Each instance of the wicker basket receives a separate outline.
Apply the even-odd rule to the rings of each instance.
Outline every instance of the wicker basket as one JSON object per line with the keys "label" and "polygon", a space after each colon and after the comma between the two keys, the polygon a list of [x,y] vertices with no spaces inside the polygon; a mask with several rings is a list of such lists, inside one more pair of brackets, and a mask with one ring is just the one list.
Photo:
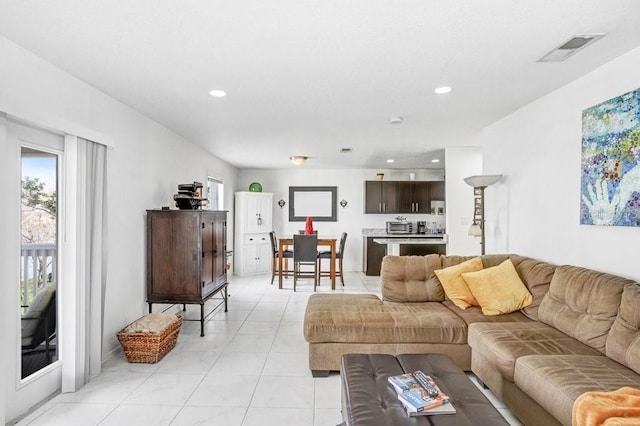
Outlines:
{"label": "wicker basket", "polygon": [[124,332],[124,329],[117,333],[117,337],[122,347],[127,358],[130,363],[155,363],[161,360],[176,344],[177,338],[183,321],[182,317],[177,316],[176,320],[163,329],[160,333],[128,332]]}

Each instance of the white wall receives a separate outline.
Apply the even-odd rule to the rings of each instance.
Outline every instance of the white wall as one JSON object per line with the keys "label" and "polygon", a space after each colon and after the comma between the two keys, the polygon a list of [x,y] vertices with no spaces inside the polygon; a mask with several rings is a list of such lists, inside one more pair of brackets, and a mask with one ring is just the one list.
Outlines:
{"label": "white wall", "polygon": [[483,137],[486,142],[484,160],[485,170],[501,171],[505,176],[502,183],[486,201],[500,214],[501,227],[497,233],[487,240],[489,252],[513,252],[560,264],[572,264],[612,273],[640,280],[638,265],[638,244],[640,240],[640,227],[585,226],[579,224],[580,207],[581,115],[584,109],[640,87],[640,47],[583,77],[515,112],[485,129]]}
{"label": "white wall", "polygon": [[[108,264],[104,335],[104,355],[119,347],[114,333],[146,311],[145,254],[145,210],[166,205],[174,207],[172,197],[179,183],[206,182],[207,172],[223,179],[226,186],[225,206],[233,206],[233,190],[236,186],[237,170],[219,159],[151,120],[28,52],[0,36],[0,112],[60,131],[80,136],[112,146],[108,153]],[[19,188],[3,188],[0,218],[3,227],[19,227],[14,200],[19,199]],[[15,181],[13,174],[19,161],[18,150],[8,145],[0,134],[2,161],[12,165],[1,169],[2,181]],[[7,261],[0,270],[3,286],[19,283],[15,280],[17,264]],[[16,311],[9,305],[15,302],[12,298],[0,297],[0,317]],[[4,357],[15,361],[16,348],[4,344],[0,352]],[[2,259],[11,259],[14,247],[2,242]],[[6,378],[13,378],[15,366],[9,363],[9,368],[2,368]],[[1,317],[3,325],[12,322]],[[228,229],[234,228],[231,216]],[[13,392],[11,380],[8,391]],[[7,419],[14,417],[7,412]],[[229,247],[233,238],[229,235]]]}
{"label": "white wall", "polygon": [[[394,219],[399,214],[364,214],[364,181],[369,180],[376,180],[376,172],[383,172],[386,180],[409,180],[409,171],[399,170],[335,169],[328,170],[308,169],[303,166],[293,169],[266,170],[262,169],[240,169],[237,190],[248,191],[249,183],[256,181],[262,184],[264,192],[272,192],[274,196],[273,228],[277,235],[292,234],[304,228],[304,222],[288,222],[288,190],[289,186],[337,186],[338,201],[343,199],[349,202],[346,208],[338,207],[338,222],[314,222],[314,228],[321,235],[331,235],[339,237],[342,232],[347,232],[348,236],[345,248],[344,269],[350,271],[362,271],[363,236],[362,238],[362,228],[384,228],[386,221]],[[443,170],[411,170],[416,173],[416,180],[443,180]],[[441,217],[423,214],[402,214],[410,221],[414,222],[418,220],[442,221]],[[282,209],[276,204],[279,199],[284,199],[287,203]]]}

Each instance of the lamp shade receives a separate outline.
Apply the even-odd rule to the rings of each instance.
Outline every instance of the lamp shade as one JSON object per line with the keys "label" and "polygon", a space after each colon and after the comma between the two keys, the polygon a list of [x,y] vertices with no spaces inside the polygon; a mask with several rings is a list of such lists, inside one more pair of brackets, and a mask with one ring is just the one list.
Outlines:
{"label": "lamp shade", "polygon": [[482,236],[482,229],[480,225],[476,223],[473,223],[470,227],[468,233],[468,235],[476,237],[478,237]]}
{"label": "lamp shade", "polygon": [[475,175],[463,179],[467,184],[473,187],[486,187],[492,185],[496,183],[501,179],[502,175]]}

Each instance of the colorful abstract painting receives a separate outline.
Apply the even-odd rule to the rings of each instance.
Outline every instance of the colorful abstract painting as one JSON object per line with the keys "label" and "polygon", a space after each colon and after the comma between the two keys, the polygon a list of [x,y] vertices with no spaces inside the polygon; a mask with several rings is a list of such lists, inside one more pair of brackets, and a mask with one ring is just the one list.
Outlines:
{"label": "colorful abstract painting", "polygon": [[581,202],[581,224],[621,226],[640,226],[640,88],[584,110],[583,114]]}

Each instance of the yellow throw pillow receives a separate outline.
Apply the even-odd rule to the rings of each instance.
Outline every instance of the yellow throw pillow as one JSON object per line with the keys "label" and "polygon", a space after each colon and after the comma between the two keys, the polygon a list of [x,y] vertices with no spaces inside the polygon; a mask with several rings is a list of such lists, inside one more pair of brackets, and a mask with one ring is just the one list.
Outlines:
{"label": "yellow throw pillow", "polygon": [[466,309],[471,306],[478,306],[479,304],[470,291],[467,284],[462,277],[462,274],[465,273],[482,270],[483,266],[482,261],[479,256],[456,265],[442,269],[434,270],[435,273],[442,285],[447,296],[454,304],[462,309]]}
{"label": "yellow throw pillow", "polygon": [[507,259],[499,265],[494,267],[488,268],[475,272],[462,273],[462,277],[481,307],[484,315],[501,315],[519,310],[531,304],[534,298],[521,280],[515,268],[510,259]]}

